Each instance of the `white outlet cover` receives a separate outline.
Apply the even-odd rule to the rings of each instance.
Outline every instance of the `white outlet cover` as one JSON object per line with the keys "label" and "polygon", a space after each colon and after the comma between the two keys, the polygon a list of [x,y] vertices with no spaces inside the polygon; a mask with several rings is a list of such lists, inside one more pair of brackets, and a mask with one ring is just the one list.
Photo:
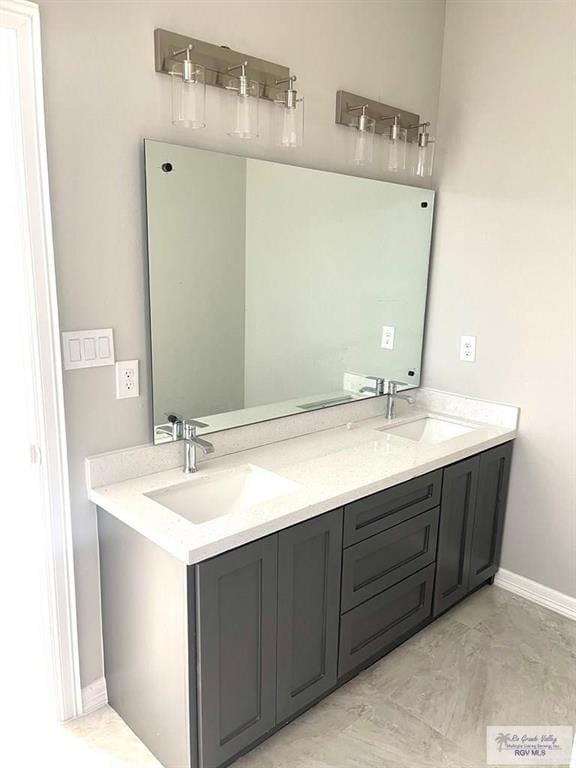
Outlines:
{"label": "white outlet cover", "polygon": [[118,361],[115,366],[116,390],[116,398],[121,399],[134,398],[139,397],[139,360],[131,360],[129,361]]}
{"label": "white outlet cover", "polygon": [[476,358],[476,336],[470,336],[461,336],[460,349],[460,360],[466,362],[475,362]]}
{"label": "white outlet cover", "polygon": [[395,326],[383,326],[382,333],[381,348],[390,350],[394,349],[395,333]]}

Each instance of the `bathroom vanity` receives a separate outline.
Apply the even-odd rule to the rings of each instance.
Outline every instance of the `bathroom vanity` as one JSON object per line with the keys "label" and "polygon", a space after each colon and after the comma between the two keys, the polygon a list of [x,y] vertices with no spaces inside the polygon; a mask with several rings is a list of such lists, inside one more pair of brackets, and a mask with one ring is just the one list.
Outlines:
{"label": "bathroom vanity", "polygon": [[[105,669],[110,703],[164,765],[214,768],[228,764],[415,633],[481,585],[491,582],[498,568],[517,409],[478,403],[474,417],[485,422],[462,418],[462,403],[475,403],[464,398],[441,396],[455,405],[451,413],[431,413],[435,393],[415,389],[417,402],[392,421],[377,417],[201,462],[199,473],[186,480],[179,467],[91,489],[90,498],[98,505]],[[95,457],[93,473],[101,473],[107,457]],[[209,508],[211,495],[226,509]],[[265,494],[260,502],[253,502],[255,492]]]}
{"label": "bathroom vanity", "polygon": [[[519,410],[419,387],[434,197],[434,191],[148,141],[145,148],[149,271],[153,444],[87,460],[89,497],[98,507],[105,676],[110,704],[167,768],[220,768],[247,751],[491,579],[498,569],[513,441]],[[197,457],[196,446],[213,455]]]}

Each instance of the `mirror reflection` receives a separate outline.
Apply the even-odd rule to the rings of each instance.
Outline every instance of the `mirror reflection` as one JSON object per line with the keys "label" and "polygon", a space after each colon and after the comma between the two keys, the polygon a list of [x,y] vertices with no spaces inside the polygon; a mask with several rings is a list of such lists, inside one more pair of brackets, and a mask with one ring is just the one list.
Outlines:
{"label": "mirror reflection", "polygon": [[209,432],[379,395],[390,380],[401,389],[419,385],[434,192],[423,189],[156,142],[145,141],[154,430],[156,442],[178,437],[178,421],[192,417],[208,425],[199,431]]}

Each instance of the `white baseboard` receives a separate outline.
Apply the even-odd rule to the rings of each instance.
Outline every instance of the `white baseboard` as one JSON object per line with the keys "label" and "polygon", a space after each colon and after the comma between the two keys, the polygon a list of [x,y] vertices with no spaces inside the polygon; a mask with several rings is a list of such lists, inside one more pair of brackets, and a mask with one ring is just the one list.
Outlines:
{"label": "white baseboard", "polygon": [[576,598],[567,595],[505,569],[500,569],[495,577],[495,585],[519,595],[524,598],[573,620],[576,620]]}
{"label": "white baseboard", "polygon": [[105,677],[102,677],[82,689],[82,714],[86,715],[106,705],[108,701]]}

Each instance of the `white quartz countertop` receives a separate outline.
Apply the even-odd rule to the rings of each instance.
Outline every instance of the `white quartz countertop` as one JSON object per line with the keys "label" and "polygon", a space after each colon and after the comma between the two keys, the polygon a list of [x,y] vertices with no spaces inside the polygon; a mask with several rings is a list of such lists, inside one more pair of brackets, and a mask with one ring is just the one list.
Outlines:
{"label": "white quartz countertop", "polygon": [[[507,425],[496,425],[463,417],[462,408],[439,413],[419,403],[408,415],[390,422],[383,417],[372,418],[308,434],[201,462],[198,474],[184,475],[181,468],[157,472],[88,490],[90,500],[186,564],[193,564],[338,507],[513,439],[516,435],[518,409],[509,407],[516,415]],[[195,524],[145,495],[151,492],[184,482],[195,483],[209,479],[215,481],[249,464],[269,471],[296,484],[294,492],[263,502],[243,511],[227,514],[206,522]],[[384,427],[403,424],[428,415],[439,416],[475,427],[472,431],[438,443],[418,442],[380,430]],[[480,412],[472,410],[477,419]]]}

